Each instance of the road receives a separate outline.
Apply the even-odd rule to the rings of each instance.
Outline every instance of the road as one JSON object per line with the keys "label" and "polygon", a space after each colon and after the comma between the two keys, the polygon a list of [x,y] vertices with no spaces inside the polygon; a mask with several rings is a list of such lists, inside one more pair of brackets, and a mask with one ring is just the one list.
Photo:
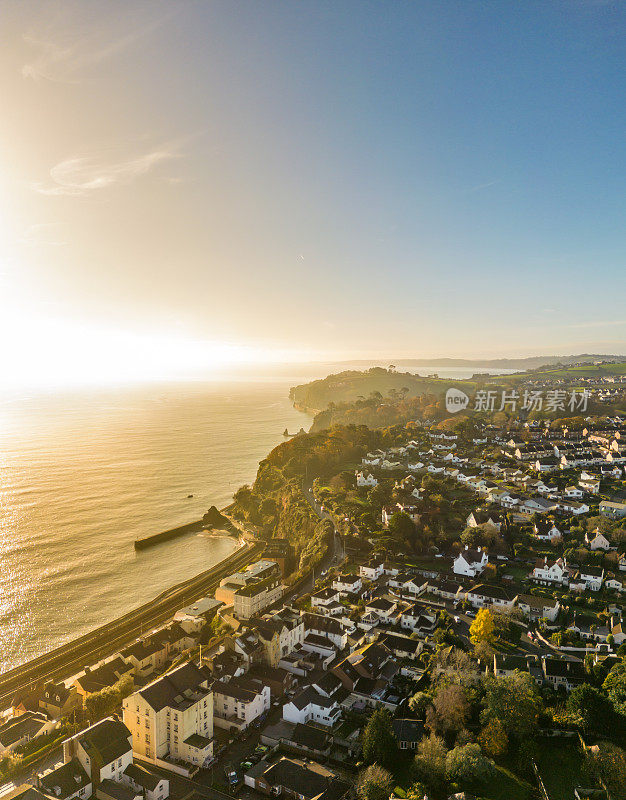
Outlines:
{"label": "road", "polygon": [[239,569],[259,556],[262,551],[263,544],[243,546],[219,565],[167,590],[152,601],[78,639],[12,670],[0,675],[0,708],[6,707],[16,695],[48,680],[64,680],[81,671],[84,667],[112,655],[148,631],[170,620],[177,610],[213,591],[224,576]]}

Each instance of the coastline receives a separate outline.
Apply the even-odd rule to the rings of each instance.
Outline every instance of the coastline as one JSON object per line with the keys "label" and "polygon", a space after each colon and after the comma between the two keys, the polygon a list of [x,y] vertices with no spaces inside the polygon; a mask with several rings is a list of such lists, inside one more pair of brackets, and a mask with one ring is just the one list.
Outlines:
{"label": "coastline", "polygon": [[217,586],[220,579],[230,572],[242,568],[260,555],[264,546],[254,541],[246,543],[241,536],[233,552],[207,570],[170,587],[146,603],[113,620],[104,623],[95,629],[52,650],[0,674],[0,701],[10,700],[18,692],[48,679],[65,680],[86,664],[93,664],[112,655],[124,646],[137,639],[141,634],[166,622],[182,607],[203,597]]}

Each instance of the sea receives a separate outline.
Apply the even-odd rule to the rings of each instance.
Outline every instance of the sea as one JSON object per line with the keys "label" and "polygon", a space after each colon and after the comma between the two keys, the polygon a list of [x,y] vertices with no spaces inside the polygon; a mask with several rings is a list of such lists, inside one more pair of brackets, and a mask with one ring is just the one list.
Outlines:
{"label": "sea", "polygon": [[[293,433],[310,426],[311,418],[293,408],[288,398],[289,386],[333,372],[332,365],[319,365],[293,374],[206,382],[200,381],[59,391],[0,394],[0,672],[19,665],[113,619],[158,595],[161,591],[212,566],[235,550],[236,542],[230,537],[192,533],[139,552],[133,548],[134,539],[199,519],[211,505],[226,507],[238,487],[254,480],[259,460],[282,441],[285,428]],[[429,372],[452,378],[470,377],[470,370],[429,368]]]}

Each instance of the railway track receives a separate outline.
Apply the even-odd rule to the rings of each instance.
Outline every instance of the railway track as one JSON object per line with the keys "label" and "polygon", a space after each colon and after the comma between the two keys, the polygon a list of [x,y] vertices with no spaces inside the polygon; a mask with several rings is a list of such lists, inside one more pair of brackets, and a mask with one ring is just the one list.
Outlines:
{"label": "railway track", "polygon": [[164,623],[180,608],[193,602],[216,588],[222,578],[256,559],[262,553],[263,545],[256,543],[251,545],[246,545],[214,567],[163,592],[151,601],[75,640],[0,675],[0,708],[5,708],[15,696],[49,680],[64,680],[81,671],[85,665],[90,665],[117,652],[147,631]]}

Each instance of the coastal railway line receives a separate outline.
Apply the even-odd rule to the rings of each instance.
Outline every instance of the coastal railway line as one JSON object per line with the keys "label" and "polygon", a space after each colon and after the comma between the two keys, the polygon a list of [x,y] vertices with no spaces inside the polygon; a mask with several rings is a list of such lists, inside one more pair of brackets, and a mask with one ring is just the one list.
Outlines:
{"label": "coastal railway line", "polygon": [[264,544],[255,543],[244,546],[214,567],[166,590],[151,601],[104,625],[70,642],[0,675],[0,708],[5,708],[17,694],[28,691],[48,680],[64,680],[81,671],[85,667],[114,654],[143,634],[172,618],[176,611],[200,598],[216,588],[223,577],[255,560],[263,552]]}

